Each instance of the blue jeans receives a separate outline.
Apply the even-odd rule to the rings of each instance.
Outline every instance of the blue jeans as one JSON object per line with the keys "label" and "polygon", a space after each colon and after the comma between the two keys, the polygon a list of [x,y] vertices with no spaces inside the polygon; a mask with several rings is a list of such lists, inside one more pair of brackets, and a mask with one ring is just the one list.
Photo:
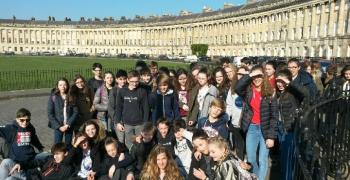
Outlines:
{"label": "blue jeans", "polygon": [[74,129],[70,128],[64,133],[62,133],[59,129],[55,129],[54,132],[54,142],[55,144],[61,142],[62,142],[63,138],[64,135],[65,140],[65,144],[66,144],[68,149],[70,149],[72,146],[72,142],[73,130]]}
{"label": "blue jeans", "polygon": [[[247,134],[246,139],[246,147],[248,162],[252,164],[253,168],[253,173],[257,175],[259,180],[264,180],[267,174],[268,166],[268,162],[269,150],[265,144],[265,140],[262,133],[261,126],[259,125],[250,124]],[[257,163],[257,159],[256,155],[257,153],[258,147],[259,145],[259,164]]]}
{"label": "blue jeans", "polygon": [[295,155],[295,141],[294,132],[285,132],[282,123],[278,123],[278,137],[280,145],[280,152],[281,172],[281,179],[284,180],[291,180],[293,179],[294,171],[294,164],[296,156]]}

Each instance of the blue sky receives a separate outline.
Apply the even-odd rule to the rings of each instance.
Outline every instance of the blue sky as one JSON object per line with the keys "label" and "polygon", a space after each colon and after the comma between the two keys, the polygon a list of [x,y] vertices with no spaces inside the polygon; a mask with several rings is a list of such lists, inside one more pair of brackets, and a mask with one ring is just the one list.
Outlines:
{"label": "blue sky", "polygon": [[29,19],[34,16],[36,19],[47,20],[47,16],[54,16],[58,20],[62,20],[66,17],[69,17],[73,20],[79,20],[80,17],[90,18],[97,17],[101,18],[111,16],[118,20],[122,16],[126,16],[132,18],[136,15],[146,16],[146,17],[153,14],[160,15],[167,13],[177,15],[182,10],[188,10],[194,13],[200,12],[205,5],[215,10],[222,8],[225,2],[237,5],[244,4],[246,0],[0,0],[0,19],[11,19],[14,14],[17,19]]}

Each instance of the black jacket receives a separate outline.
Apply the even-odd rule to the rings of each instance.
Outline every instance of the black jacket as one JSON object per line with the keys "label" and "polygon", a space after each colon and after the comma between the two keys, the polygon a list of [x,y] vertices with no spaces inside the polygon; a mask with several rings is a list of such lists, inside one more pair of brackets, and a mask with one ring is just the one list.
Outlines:
{"label": "black jacket", "polygon": [[293,85],[294,84],[290,84],[286,89],[284,92],[277,92],[278,103],[280,118],[279,120],[283,123],[283,127],[285,131],[293,131],[294,127],[295,119],[297,118],[300,105],[304,98],[306,93],[307,93],[305,89],[302,89],[302,87]]}
{"label": "black jacket", "polygon": [[[260,123],[264,139],[275,139],[277,135],[277,121],[278,115],[277,100],[275,96],[271,97],[262,97],[261,101],[260,110]],[[252,79],[249,75],[245,75],[238,81],[235,90],[236,93],[244,99],[244,106],[242,112],[241,128],[245,132],[247,131],[250,124],[253,116],[253,112],[250,104],[253,94],[252,89],[250,86]]]}
{"label": "black jacket", "polygon": [[115,165],[116,169],[123,169],[123,172],[125,172],[121,174],[121,178],[119,179],[126,179],[128,172],[133,172],[133,158],[129,155],[130,154],[126,152],[124,153],[125,159],[121,161],[117,160],[119,159],[119,156],[113,158],[107,155],[106,155],[98,173],[97,174],[98,178],[99,177],[107,175],[108,177],[108,174],[109,170],[112,165]]}
{"label": "black jacket", "polygon": [[201,159],[197,160],[192,154],[192,157],[191,164],[189,172],[188,177],[189,180],[199,180],[193,174],[194,169],[200,169],[204,171],[206,175],[209,179],[214,179],[215,175],[215,172],[211,169],[214,164],[213,163],[213,162],[209,156],[202,154]]}
{"label": "black jacket", "polygon": [[63,162],[59,163],[58,164],[54,162],[54,158],[52,157],[50,157],[50,158],[44,165],[41,171],[40,171],[37,169],[32,169],[29,175],[31,180],[56,180],[67,179],[69,178],[73,175],[74,171],[74,167],[69,164],[65,163],[64,159]]}
{"label": "black jacket", "polygon": [[298,75],[297,76],[292,82],[295,86],[303,86],[307,88],[308,95],[307,93],[306,95],[306,99],[307,103],[311,104],[315,102],[318,94],[318,90],[316,85],[314,81],[313,80],[312,76],[306,72],[302,70],[300,70]]}

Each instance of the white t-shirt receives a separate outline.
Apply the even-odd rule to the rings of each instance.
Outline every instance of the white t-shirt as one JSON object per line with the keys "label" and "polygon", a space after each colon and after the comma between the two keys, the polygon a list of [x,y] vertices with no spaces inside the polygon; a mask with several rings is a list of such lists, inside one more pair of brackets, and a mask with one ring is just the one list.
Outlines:
{"label": "white t-shirt", "polygon": [[201,87],[198,92],[197,98],[199,105],[199,110],[201,111],[202,109],[205,97],[209,90],[209,86],[203,86],[205,87]]}
{"label": "white t-shirt", "polygon": [[186,170],[187,174],[189,173],[191,162],[192,156],[192,152],[186,141],[187,141],[186,138],[181,139],[183,140],[176,140],[176,146],[174,148],[175,152],[175,156],[176,154],[178,158],[177,157],[176,161],[181,161],[177,163],[179,164],[177,165],[182,164],[183,168]]}

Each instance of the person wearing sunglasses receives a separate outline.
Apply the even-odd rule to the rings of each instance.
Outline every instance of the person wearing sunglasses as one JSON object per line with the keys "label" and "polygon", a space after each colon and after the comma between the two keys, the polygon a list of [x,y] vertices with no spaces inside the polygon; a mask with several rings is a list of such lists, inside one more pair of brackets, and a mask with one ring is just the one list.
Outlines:
{"label": "person wearing sunglasses", "polygon": [[16,120],[11,124],[4,126],[0,126],[0,137],[4,139],[8,146],[8,157],[1,162],[0,167],[0,179],[5,179],[9,177],[16,179],[26,179],[26,170],[33,168],[33,161],[36,157],[37,154],[34,147],[40,152],[42,152],[44,148],[39,139],[36,133],[34,126],[30,123],[31,119],[31,115],[30,111],[24,108],[22,108],[17,111],[16,116]]}

